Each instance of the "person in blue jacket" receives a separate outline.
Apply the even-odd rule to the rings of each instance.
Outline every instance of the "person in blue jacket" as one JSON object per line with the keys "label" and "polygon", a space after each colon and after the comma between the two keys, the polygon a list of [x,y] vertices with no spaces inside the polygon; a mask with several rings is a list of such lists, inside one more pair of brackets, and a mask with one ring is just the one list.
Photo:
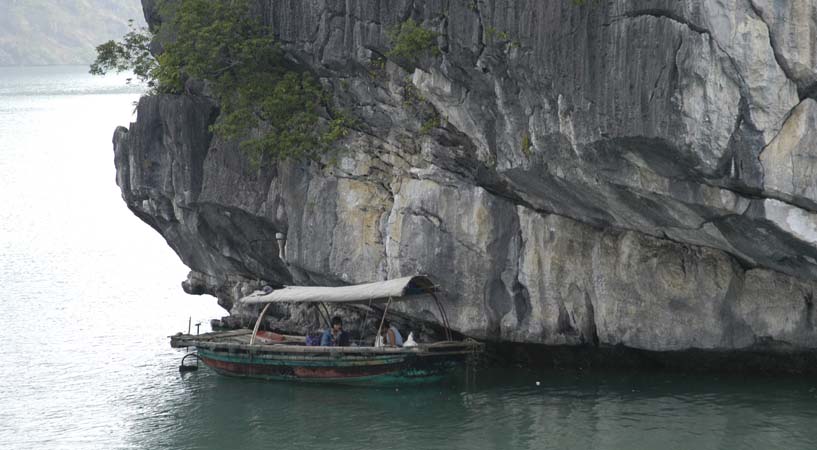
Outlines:
{"label": "person in blue jacket", "polygon": [[325,331],[322,336],[320,346],[349,346],[350,342],[350,334],[343,330],[341,317],[335,315],[331,320],[331,328]]}

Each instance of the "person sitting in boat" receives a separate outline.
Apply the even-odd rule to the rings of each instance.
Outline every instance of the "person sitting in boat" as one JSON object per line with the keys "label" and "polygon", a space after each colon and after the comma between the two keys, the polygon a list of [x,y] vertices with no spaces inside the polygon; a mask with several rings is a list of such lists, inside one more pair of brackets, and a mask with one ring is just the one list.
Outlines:
{"label": "person sitting in boat", "polygon": [[381,333],[383,337],[383,341],[385,346],[396,347],[403,347],[403,339],[398,329],[387,320],[384,320],[382,329]]}
{"label": "person sitting in boat", "polygon": [[323,346],[350,346],[350,337],[348,333],[342,329],[342,319],[338,316],[334,316],[331,320],[331,328],[325,331],[322,335],[320,345]]}

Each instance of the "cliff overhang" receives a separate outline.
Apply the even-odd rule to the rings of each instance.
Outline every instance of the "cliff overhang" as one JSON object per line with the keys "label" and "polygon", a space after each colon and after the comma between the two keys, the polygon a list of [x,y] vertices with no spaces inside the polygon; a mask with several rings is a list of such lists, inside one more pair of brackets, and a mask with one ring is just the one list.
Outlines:
{"label": "cliff overhang", "polygon": [[[211,293],[236,317],[249,313],[235,306],[235,300],[260,285],[361,283],[423,272],[436,278],[453,327],[463,334],[499,342],[578,346],[617,346],[660,352],[694,349],[731,352],[771,342],[805,353],[817,348],[813,298],[817,281],[817,179],[812,176],[817,158],[817,103],[810,97],[817,78],[814,44],[797,39],[797,29],[815,30],[815,10],[803,15],[804,1],[781,3],[768,0],[595,2],[482,0],[455,2],[376,1],[258,2],[257,9],[289,55],[314,72],[337,103],[353,114],[359,124],[324,161],[283,161],[259,168],[252,165],[235,143],[211,134],[210,126],[218,120],[218,105],[199,92],[145,97],[139,102],[137,122],[114,135],[118,185],[130,210],[161,233],[192,271],[184,287],[190,293]],[[425,57],[411,70],[384,59],[390,47],[388,31],[409,17],[438,33],[439,56]],[[400,312],[434,323],[434,310],[402,305]],[[160,21],[151,1],[143,1],[148,21]],[[280,259],[276,232],[286,235],[285,260]],[[424,114],[432,107],[439,120],[429,126]],[[773,344],[762,351],[781,353]]]}

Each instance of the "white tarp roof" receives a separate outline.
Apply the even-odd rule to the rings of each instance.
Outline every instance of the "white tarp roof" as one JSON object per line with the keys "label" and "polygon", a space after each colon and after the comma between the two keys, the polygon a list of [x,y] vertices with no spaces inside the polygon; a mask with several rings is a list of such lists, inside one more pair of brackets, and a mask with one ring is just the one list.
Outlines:
{"label": "white tarp roof", "polygon": [[433,292],[434,284],[426,276],[412,276],[397,279],[350,286],[331,287],[289,286],[267,293],[257,291],[241,299],[241,303],[250,304],[284,302],[315,302],[338,303],[363,303],[391,298],[396,299],[403,297]]}

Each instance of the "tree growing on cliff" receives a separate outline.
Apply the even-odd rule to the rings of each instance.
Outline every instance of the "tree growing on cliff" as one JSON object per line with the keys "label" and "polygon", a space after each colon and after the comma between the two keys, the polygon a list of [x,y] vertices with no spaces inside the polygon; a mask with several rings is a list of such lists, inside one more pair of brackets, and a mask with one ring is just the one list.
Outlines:
{"label": "tree growing on cliff", "polygon": [[110,71],[122,72],[131,71],[138,77],[140,81],[146,83],[151,88],[156,88],[157,71],[158,63],[149,50],[149,45],[152,39],[150,32],[144,28],[137,28],[132,19],[128,21],[129,32],[125,34],[120,42],[111,40],[96,47],[97,57],[90,67],[90,73],[96,75],[103,75]]}
{"label": "tree growing on cliff", "polygon": [[410,18],[390,29],[387,34],[392,42],[392,47],[386,54],[387,57],[394,59],[399,63],[412,66],[417,64],[417,62],[421,57],[429,55],[434,56],[439,56],[441,52],[437,44],[437,38],[439,34],[422,26]]}
{"label": "tree growing on cliff", "polygon": [[[132,30],[119,42],[108,42],[97,47],[97,59],[91,67],[91,73],[102,74],[112,70],[132,70],[158,93],[183,93],[188,80],[205,80],[212,95],[220,104],[221,114],[212,130],[222,137],[238,140],[253,162],[258,164],[269,157],[276,159],[310,157],[318,157],[347,132],[349,122],[345,115],[333,113],[329,97],[312,74],[288,61],[275,39],[253,12],[250,0],[183,0],[160,5],[160,15],[167,19],[156,33],[162,36],[163,51],[155,58],[148,47],[156,36],[146,30]],[[322,120],[322,111],[328,117]]]}

